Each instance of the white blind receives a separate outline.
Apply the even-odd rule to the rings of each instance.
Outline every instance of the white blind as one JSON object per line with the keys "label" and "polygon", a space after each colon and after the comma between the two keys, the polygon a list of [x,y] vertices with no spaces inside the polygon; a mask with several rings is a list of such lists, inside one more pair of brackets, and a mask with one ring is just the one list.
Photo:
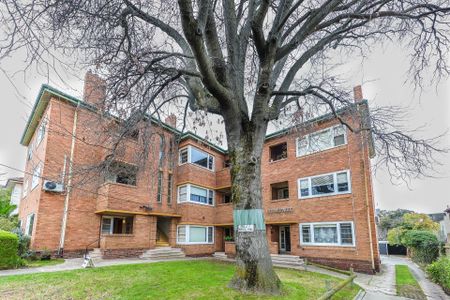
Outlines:
{"label": "white blind", "polygon": [[194,242],[192,243],[199,242],[206,242],[207,232],[207,227],[196,227],[192,226],[190,227],[189,238],[189,242]]}

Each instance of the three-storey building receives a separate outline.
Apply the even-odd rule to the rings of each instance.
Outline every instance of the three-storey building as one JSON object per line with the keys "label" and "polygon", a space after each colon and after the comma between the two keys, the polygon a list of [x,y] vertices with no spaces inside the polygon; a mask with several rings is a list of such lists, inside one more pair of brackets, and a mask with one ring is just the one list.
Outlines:
{"label": "three-storey building", "polygon": [[[21,140],[21,144],[28,147],[27,160],[19,218],[24,232],[31,236],[31,248],[37,250],[47,249],[68,257],[81,255],[85,249],[99,248],[104,258],[115,257],[140,256],[145,250],[166,246],[182,248],[186,255],[197,256],[223,252],[227,242],[234,238],[230,172],[227,151],[190,132],[182,133],[177,130],[173,116],[164,123],[148,120],[153,125],[150,131],[146,127],[127,135],[111,157],[112,137],[101,133],[116,128],[120,122],[111,116],[99,116],[97,109],[105,90],[97,89],[100,79],[88,72],[85,85],[85,96],[82,101],[45,85],[41,89]],[[379,270],[379,259],[374,218],[374,206],[370,166],[373,150],[370,137],[364,133],[352,134],[331,114],[305,122],[302,130],[287,129],[267,135],[261,160],[262,168],[263,203],[267,236],[271,253],[296,255],[323,264],[369,272]],[[107,171],[100,176],[91,170],[102,167],[107,160]],[[367,111],[367,102],[359,101],[354,107]],[[359,122],[347,115],[344,108],[340,114],[350,122]],[[143,139],[153,151],[141,151]]]}

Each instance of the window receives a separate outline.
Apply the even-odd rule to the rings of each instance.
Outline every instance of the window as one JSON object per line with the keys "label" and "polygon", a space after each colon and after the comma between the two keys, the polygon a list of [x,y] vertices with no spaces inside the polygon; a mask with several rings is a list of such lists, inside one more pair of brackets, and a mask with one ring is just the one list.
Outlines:
{"label": "window", "polygon": [[133,217],[109,216],[103,216],[102,218],[101,231],[102,234],[132,234],[133,232]]}
{"label": "window", "polygon": [[209,205],[214,205],[214,191],[189,184],[187,185],[183,185],[178,188],[178,203],[189,202],[202,204]]}
{"label": "window", "polygon": [[33,153],[33,147],[34,149],[33,145],[35,144],[31,143],[30,143],[27,150],[27,160],[31,160]]}
{"label": "window", "polygon": [[214,234],[214,227],[210,226],[203,226],[185,225],[181,225],[183,226],[178,226],[177,231],[177,243],[182,244],[212,244],[214,240],[213,238]]}
{"label": "window", "polygon": [[322,196],[327,196],[332,195],[349,193],[351,192],[349,171],[348,170],[344,171],[305,178],[298,179],[298,192],[299,198],[308,198]]}
{"label": "window", "polygon": [[353,222],[331,222],[329,223],[308,223],[300,224],[300,229],[301,235],[300,240],[301,244],[308,245],[351,246],[355,246],[354,239],[354,235]]}
{"label": "window", "polygon": [[190,146],[187,146],[189,147],[180,150],[179,153],[179,162],[180,164],[189,163],[195,164],[208,169],[210,170],[214,170],[214,156],[213,156],[194,147]]}
{"label": "window", "polygon": [[35,167],[33,171],[33,175],[32,180],[31,189],[34,189],[39,183],[40,178],[41,174],[41,165],[39,165]]}
{"label": "window", "polygon": [[35,214],[33,213],[27,216],[25,232],[26,235],[31,236],[32,236],[34,224]]}
{"label": "window", "polygon": [[130,185],[136,185],[137,170],[137,167],[123,163],[117,162],[112,162],[107,173],[106,180],[110,182],[123,184]]}
{"label": "window", "polygon": [[270,153],[270,161],[275,161],[287,158],[287,143],[282,143],[277,145],[269,147]]}
{"label": "window", "polygon": [[157,198],[157,202],[160,203],[162,202],[162,197],[163,181],[163,173],[164,172],[160,171],[158,173],[158,183]]}
{"label": "window", "polygon": [[223,193],[222,203],[231,203],[232,199],[231,194],[229,193],[225,193],[224,195]]}
{"label": "window", "polygon": [[36,144],[39,145],[43,139],[45,135],[46,129],[46,122],[44,121],[43,120],[38,130],[38,136],[37,134]]}
{"label": "window", "polygon": [[28,192],[28,186],[29,182],[27,178],[24,182],[23,189],[23,198],[27,196]]}
{"label": "window", "polygon": [[287,199],[289,198],[289,191],[288,182],[286,181],[284,182],[283,182],[271,184],[272,198],[272,200]]}
{"label": "window", "polygon": [[172,200],[172,196],[173,180],[173,176],[174,175],[170,174],[168,176],[168,184],[167,199],[167,203],[170,204],[171,204]]}
{"label": "window", "polygon": [[346,131],[344,125],[340,125],[332,127],[316,132],[312,133],[301,138],[297,138],[297,156],[302,156],[313,153],[318,152],[342,145],[347,143]]}

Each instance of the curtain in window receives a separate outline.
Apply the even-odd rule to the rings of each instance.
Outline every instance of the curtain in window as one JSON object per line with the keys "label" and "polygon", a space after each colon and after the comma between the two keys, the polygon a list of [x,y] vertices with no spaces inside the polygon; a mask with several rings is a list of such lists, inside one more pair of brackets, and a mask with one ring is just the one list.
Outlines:
{"label": "curtain in window", "polygon": [[335,192],[334,191],[334,179],[332,174],[328,175],[318,177],[315,177],[311,179],[312,190],[312,194],[315,195],[331,193]]}
{"label": "curtain in window", "polygon": [[207,200],[207,193],[208,193],[206,189],[196,188],[198,187],[191,186],[190,198],[191,200],[192,201],[204,203],[208,203]]}
{"label": "curtain in window", "polygon": [[310,231],[310,226],[308,225],[303,225],[302,228],[302,241],[305,243],[309,243],[311,242]]}
{"label": "curtain in window", "polygon": [[314,228],[314,242],[317,243],[337,244],[338,242],[337,228],[336,225],[315,225]]}
{"label": "curtain in window", "polygon": [[351,223],[341,223],[340,226],[341,244],[353,244],[352,225]]}
{"label": "curtain in window", "polygon": [[189,242],[195,243],[198,242],[206,242],[207,238],[207,227],[196,227],[192,226],[190,227],[189,236]]}
{"label": "curtain in window", "polygon": [[178,229],[177,234],[177,238],[178,242],[184,243],[185,241],[186,243],[186,226],[179,226]]}

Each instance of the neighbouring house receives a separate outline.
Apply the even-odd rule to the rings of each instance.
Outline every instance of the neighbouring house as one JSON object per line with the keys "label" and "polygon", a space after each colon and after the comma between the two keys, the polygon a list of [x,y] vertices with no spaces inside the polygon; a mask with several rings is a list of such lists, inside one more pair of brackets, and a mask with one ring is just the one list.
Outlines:
{"label": "neighbouring house", "polygon": [[[31,236],[31,249],[48,249],[66,257],[81,256],[85,249],[93,249],[105,258],[143,256],[150,250],[160,247],[180,248],[188,256],[210,255],[225,251],[225,245],[233,239],[233,206],[231,196],[230,164],[227,151],[190,132],[183,133],[176,129],[176,118],[170,116],[164,124],[148,117],[153,124],[150,134],[147,126],[128,135],[103,176],[80,175],[88,166],[99,165],[111,157],[108,145],[110,138],[102,135],[102,127],[119,126],[121,121],[109,116],[99,116],[97,111],[98,101],[105,93],[103,88],[95,89],[102,81],[92,73],[87,73],[85,83],[85,94],[82,101],[46,85],[42,86],[20,142],[28,148],[22,203],[19,214],[24,232]],[[267,135],[261,160],[262,168],[263,202],[267,236],[271,253],[292,255],[330,266],[372,273],[379,270],[380,263],[375,224],[370,159],[374,154],[371,136],[366,132],[354,134],[341,125],[333,115],[329,114],[304,122],[303,129],[290,128]],[[368,113],[367,101],[358,96],[351,108]],[[144,139],[157,151],[147,153],[137,150]],[[338,113],[349,122],[362,122],[348,114],[349,109],[342,109]],[[93,119],[100,120],[94,125]]]}
{"label": "neighbouring house", "polygon": [[10,213],[12,214],[10,215],[17,215],[19,212],[19,207],[22,194],[23,184],[23,178],[21,177],[17,177],[13,178],[9,178],[4,187],[11,190],[11,196],[10,203],[14,205],[16,205],[16,209]]}
{"label": "neighbouring house", "polygon": [[435,222],[439,223],[440,227],[438,235],[439,240],[446,243],[450,242],[450,236],[449,238],[450,232],[450,208],[448,205],[446,209],[443,213],[430,214],[430,216]]}

